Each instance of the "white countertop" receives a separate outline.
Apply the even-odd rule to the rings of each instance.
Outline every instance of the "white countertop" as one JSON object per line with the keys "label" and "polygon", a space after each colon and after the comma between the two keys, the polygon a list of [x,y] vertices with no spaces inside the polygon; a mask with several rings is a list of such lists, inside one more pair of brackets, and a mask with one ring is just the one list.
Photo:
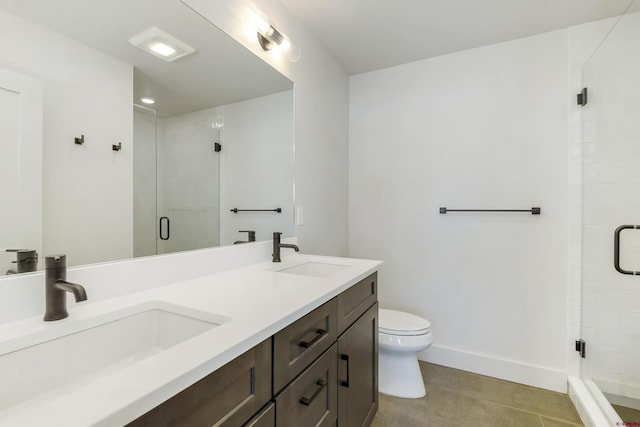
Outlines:
{"label": "white countertop", "polygon": [[[0,426],[110,426],[126,424],[227,363],[377,270],[380,261],[305,255],[294,255],[277,264],[266,262],[205,276],[171,285],[93,303],[89,301],[78,304],[68,302],[69,318],[54,322],[44,322],[38,317],[0,325],[0,355],[31,344],[30,339],[42,341],[45,336],[57,337],[75,332],[78,323],[147,302],[169,303],[231,319],[223,324],[152,356],[105,376],[99,376],[78,386],[57,390],[0,413]],[[348,264],[348,268],[341,269],[326,277],[314,277],[272,271],[275,265],[281,268],[311,261]]]}

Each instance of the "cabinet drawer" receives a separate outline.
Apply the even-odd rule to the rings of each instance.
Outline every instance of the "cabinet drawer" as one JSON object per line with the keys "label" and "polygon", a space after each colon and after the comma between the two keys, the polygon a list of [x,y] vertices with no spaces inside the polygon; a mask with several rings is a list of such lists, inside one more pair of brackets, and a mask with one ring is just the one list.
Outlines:
{"label": "cabinet drawer", "polygon": [[243,425],[243,427],[275,427],[275,406],[274,402],[269,404],[254,417],[250,421]]}
{"label": "cabinet drawer", "polygon": [[337,340],[337,302],[334,298],[276,334],[274,338],[273,362],[274,366],[274,394],[278,392],[299,374]]}
{"label": "cabinet drawer", "polygon": [[243,425],[271,399],[271,339],[268,339],[176,395],[132,422],[128,426],[191,426],[236,426]]}
{"label": "cabinet drawer", "polygon": [[276,423],[278,427],[323,426],[335,426],[337,419],[337,344],[334,343],[329,349],[290,384],[276,397]]}
{"label": "cabinet drawer", "polygon": [[338,335],[340,335],[377,301],[377,271],[366,278],[357,283],[342,293],[337,297],[338,307]]}

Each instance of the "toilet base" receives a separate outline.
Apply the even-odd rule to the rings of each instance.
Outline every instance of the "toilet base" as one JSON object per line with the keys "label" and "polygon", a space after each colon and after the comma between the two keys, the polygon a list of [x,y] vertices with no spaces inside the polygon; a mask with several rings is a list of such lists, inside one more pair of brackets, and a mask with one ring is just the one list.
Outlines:
{"label": "toilet base", "polygon": [[419,366],[416,352],[388,352],[381,349],[379,353],[379,392],[391,396],[403,398],[420,398],[426,396],[426,390]]}

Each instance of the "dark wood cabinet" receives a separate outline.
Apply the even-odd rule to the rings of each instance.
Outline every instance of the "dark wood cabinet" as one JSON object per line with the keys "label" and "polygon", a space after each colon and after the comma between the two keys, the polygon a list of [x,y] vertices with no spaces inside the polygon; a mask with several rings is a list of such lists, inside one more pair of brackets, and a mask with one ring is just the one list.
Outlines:
{"label": "dark wood cabinet", "polygon": [[275,397],[276,405],[276,426],[281,427],[297,427],[304,426],[315,427],[335,426],[337,418],[337,401],[336,346],[335,342],[323,355],[316,360],[301,374],[288,385]]}
{"label": "dark wood cabinet", "polygon": [[276,423],[275,416],[275,403],[269,403],[266,407],[262,409],[259,413],[248,422],[242,426],[244,427],[275,427]]}
{"label": "dark wood cabinet", "polygon": [[375,303],[338,338],[338,426],[354,427],[370,425],[378,408],[378,304]]}
{"label": "dark wood cabinet", "polygon": [[273,357],[274,363],[274,394],[278,392],[299,374],[337,340],[337,302],[334,298],[293,323],[274,335],[274,353]]}
{"label": "dark wood cabinet", "polygon": [[271,371],[272,343],[270,338],[255,347],[135,420],[128,425],[133,427],[186,426],[194,427],[203,426],[242,426],[256,414],[271,399],[272,377]]}
{"label": "dark wood cabinet", "polygon": [[377,271],[343,292],[337,298],[338,320],[338,334],[341,334],[363,314],[377,301]]}

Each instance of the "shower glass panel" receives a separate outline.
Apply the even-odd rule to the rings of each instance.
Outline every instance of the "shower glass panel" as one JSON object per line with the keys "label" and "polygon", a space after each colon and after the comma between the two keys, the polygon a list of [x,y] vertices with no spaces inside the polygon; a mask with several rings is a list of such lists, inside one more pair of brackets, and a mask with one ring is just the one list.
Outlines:
{"label": "shower glass panel", "polygon": [[635,0],[617,23],[584,66],[582,72],[584,85],[587,89],[587,104],[582,107],[582,292],[582,338],[586,343],[586,356],[581,365],[581,376],[589,386],[596,386],[607,398],[624,421],[640,422],[640,404],[640,276],[619,273],[614,267],[614,232],[620,225],[638,225],[639,229],[626,229],[620,233],[619,262],[621,269],[640,272],[640,84],[640,25],[639,0]]}
{"label": "shower glass panel", "polygon": [[158,231],[157,249],[159,254],[219,246],[219,231],[220,153],[215,150],[215,143],[220,143],[220,130],[211,126],[211,122],[200,118],[196,112],[186,115],[158,118],[157,157],[157,201]]}
{"label": "shower glass panel", "polygon": [[157,150],[156,146],[157,132],[157,119],[155,110],[142,106],[134,105],[133,114],[134,131],[133,136],[133,200],[133,253],[134,257],[148,256],[157,254],[157,239],[158,231],[156,215],[157,171]]}
{"label": "shower glass panel", "polygon": [[136,105],[134,109],[134,253],[136,257],[219,246],[220,188],[220,154],[215,148],[215,144],[220,142],[220,130],[214,127],[205,113],[194,113],[163,118],[153,109]]}

